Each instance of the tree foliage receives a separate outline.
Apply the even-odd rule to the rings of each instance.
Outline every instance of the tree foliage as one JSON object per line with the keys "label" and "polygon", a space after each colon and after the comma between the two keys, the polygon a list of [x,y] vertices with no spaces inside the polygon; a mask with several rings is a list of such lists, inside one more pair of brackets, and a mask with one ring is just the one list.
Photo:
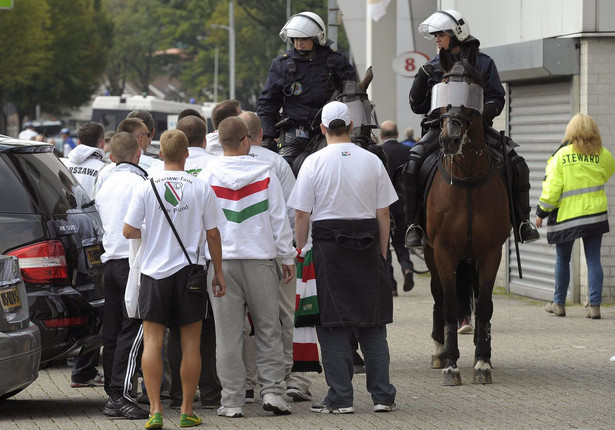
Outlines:
{"label": "tree foliage", "polygon": [[[22,0],[15,3],[15,8],[6,10],[0,10],[0,107],[4,107],[5,103],[11,101],[10,94],[18,88],[27,86],[38,75],[49,66],[51,59],[49,48],[51,40],[49,35],[50,21],[46,2],[35,0]],[[0,132],[6,133],[6,120],[4,112],[0,112]],[[24,25],[27,21],[28,25]]]}
{"label": "tree foliage", "polygon": [[1,11],[0,16],[2,54],[0,58],[1,65],[1,86],[4,97],[0,102],[14,102],[21,119],[26,114],[33,118],[37,104],[43,111],[59,114],[63,109],[77,107],[87,103],[96,87],[107,59],[108,39],[105,33],[109,21],[98,0],[21,0],[15,2],[14,9]]}

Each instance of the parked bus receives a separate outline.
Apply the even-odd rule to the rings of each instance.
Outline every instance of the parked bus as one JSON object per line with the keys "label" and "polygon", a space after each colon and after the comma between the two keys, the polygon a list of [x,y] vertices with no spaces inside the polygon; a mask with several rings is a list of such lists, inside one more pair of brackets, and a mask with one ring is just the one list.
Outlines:
{"label": "parked bus", "polygon": [[151,96],[124,95],[122,96],[97,96],[94,100],[92,106],[92,120],[101,123],[104,127],[106,131],[116,131],[119,123],[133,110],[140,109],[150,112],[155,122],[156,133],[153,139],[159,141],[161,133],[170,128],[174,128],[179,113],[185,109],[190,108],[194,109],[203,114],[207,119],[209,132],[213,130],[210,117],[214,104],[209,102],[202,105],[165,100]]}

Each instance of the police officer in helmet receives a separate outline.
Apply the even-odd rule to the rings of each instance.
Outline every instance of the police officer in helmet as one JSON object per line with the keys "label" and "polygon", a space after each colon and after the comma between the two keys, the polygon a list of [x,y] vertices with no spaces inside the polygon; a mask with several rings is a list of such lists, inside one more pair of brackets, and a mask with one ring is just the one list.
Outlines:
{"label": "police officer in helmet", "polygon": [[[461,14],[454,10],[436,11],[419,26],[418,31],[429,40],[435,37],[439,53],[420,68],[410,91],[410,105],[413,112],[419,114],[429,114],[431,99],[431,89],[442,80],[443,74],[439,59],[440,55],[466,56],[471,48],[477,51],[475,68],[481,73],[485,86],[484,92],[483,121],[486,128],[486,140],[488,145],[500,147],[498,133],[491,128],[493,119],[500,114],[505,102],[505,91],[501,83],[495,63],[490,57],[478,51],[480,41],[470,35],[470,28]],[[409,225],[406,237],[406,248],[422,247],[423,232],[419,225],[421,191],[418,184],[418,175],[423,161],[432,153],[439,149],[440,118],[438,112],[434,111],[430,116],[426,116],[423,121],[423,137],[411,150],[403,180],[403,187],[406,217],[406,221]],[[539,239],[539,234],[534,225],[529,222],[530,207],[529,200],[529,169],[524,159],[515,152],[512,145],[508,145],[508,157],[513,175],[513,202],[517,223],[513,228],[518,229],[521,242],[530,242]]]}
{"label": "police officer in helmet", "polygon": [[[317,116],[319,111],[330,99],[334,91],[334,79],[355,80],[356,72],[344,55],[329,48],[333,42],[326,37],[326,27],[321,18],[313,12],[301,12],[291,17],[278,34],[285,43],[289,38],[294,47],[280,55],[273,60],[268,73],[268,78],[258,101],[257,112],[262,122],[263,134],[263,145],[271,149],[279,148],[279,152],[289,163],[302,152],[312,136],[319,131],[320,120]],[[274,141],[279,135],[281,139],[277,145]],[[279,112],[281,107],[283,111],[280,119]]]}

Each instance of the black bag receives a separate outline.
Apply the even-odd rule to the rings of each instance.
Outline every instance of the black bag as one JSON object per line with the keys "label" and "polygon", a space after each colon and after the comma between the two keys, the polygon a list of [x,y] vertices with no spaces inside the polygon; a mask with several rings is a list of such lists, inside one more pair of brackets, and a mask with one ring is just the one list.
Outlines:
{"label": "black bag", "polygon": [[191,266],[186,286],[188,292],[192,294],[201,294],[207,291],[207,271],[204,266],[196,264]]}
{"label": "black bag", "polygon": [[192,264],[192,262],[167,212],[164,208],[164,205],[154,184],[153,177],[150,181],[161,208],[169,224],[191,267],[186,284],[187,291],[192,294],[201,294],[207,291],[207,270],[204,266],[197,264]]}

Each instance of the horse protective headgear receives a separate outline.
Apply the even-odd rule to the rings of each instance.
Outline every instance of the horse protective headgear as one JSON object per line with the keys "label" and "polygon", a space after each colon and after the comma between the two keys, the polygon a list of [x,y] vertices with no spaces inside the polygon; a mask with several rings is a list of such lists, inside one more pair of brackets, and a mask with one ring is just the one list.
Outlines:
{"label": "horse protective headgear", "polygon": [[337,100],[346,104],[350,112],[355,129],[355,130],[359,130],[360,127],[366,127],[370,129],[379,127],[377,119],[375,115],[375,106],[369,99],[367,93],[359,91],[355,82],[346,82],[343,92],[337,96]]}
{"label": "horse protective headgear", "polygon": [[482,115],[483,107],[483,88],[477,84],[466,82],[458,82],[450,81],[437,84],[432,88],[431,105],[430,113],[438,109],[445,107],[459,107],[473,109]]}
{"label": "horse protective headgear", "polygon": [[470,30],[469,26],[461,14],[455,10],[442,10],[434,13],[419,25],[418,32],[424,37],[429,40],[434,37],[434,33],[443,32],[447,32],[461,42],[468,38],[470,35]]}
{"label": "horse protective headgear", "polygon": [[326,28],[322,19],[315,13],[306,11],[292,16],[291,17],[280,31],[279,36],[285,43],[288,38],[310,38],[314,39],[315,43],[321,46],[325,45],[327,41],[326,34]]}

